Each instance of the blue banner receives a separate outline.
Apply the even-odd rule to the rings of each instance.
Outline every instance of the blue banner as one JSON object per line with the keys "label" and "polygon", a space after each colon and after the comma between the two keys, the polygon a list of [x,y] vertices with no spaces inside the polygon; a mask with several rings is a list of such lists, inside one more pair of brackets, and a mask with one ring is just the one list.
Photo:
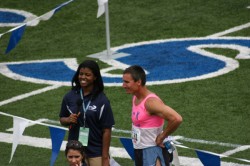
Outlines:
{"label": "blue banner", "polygon": [[134,150],[133,146],[132,139],[128,138],[120,138],[120,140],[127,152],[130,156],[133,161],[134,159]]}
{"label": "blue banner", "polygon": [[197,154],[198,157],[203,164],[205,166],[218,166],[222,165],[219,163],[221,163],[220,161],[220,157],[216,155],[214,155],[210,153],[209,153],[203,151],[195,150]]}
{"label": "blue banner", "polygon": [[53,166],[55,162],[59,152],[60,152],[61,145],[65,136],[66,132],[65,130],[57,128],[51,127],[49,127],[50,131],[51,138],[52,142],[52,153],[50,162],[50,166]]}
{"label": "blue banner", "polygon": [[9,53],[13,48],[15,48],[18,43],[22,37],[26,27],[26,25],[24,25],[12,31],[8,46],[5,52],[5,54]]}

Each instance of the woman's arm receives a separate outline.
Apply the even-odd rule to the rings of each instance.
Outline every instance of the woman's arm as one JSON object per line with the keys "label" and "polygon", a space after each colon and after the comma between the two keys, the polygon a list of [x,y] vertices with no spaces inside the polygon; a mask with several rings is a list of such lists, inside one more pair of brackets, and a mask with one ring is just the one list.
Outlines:
{"label": "woman's arm", "polygon": [[103,131],[103,139],[102,142],[103,140],[102,148],[103,146],[102,151],[102,166],[109,166],[109,150],[111,138],[111,128],[104,128]]}

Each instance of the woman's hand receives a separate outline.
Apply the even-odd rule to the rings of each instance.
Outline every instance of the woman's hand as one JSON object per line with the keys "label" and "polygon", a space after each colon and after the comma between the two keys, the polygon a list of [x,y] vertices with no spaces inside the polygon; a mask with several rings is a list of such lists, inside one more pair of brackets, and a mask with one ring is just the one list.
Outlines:
{"label": "woman's hand", "polygon": [[165,139],[165,135],[164,137],[163,133],[162,133],[158,135],[155,141],[157,146],[159,146],[163,148],[164,148],[163,140]]}
{"label": "woman's hand", "polygon": [[69,123],[73,123],[76,124],[77,122],[77,118],[79,117],[80,113],[80,112],[77,114],[70,114],[69,118],[68,116]]}

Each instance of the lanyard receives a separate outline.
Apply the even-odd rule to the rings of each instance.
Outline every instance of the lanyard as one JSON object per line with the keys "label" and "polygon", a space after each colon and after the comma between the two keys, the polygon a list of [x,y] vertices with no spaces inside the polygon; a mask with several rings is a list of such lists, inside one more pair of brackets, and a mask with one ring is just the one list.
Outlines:
{"label": "lanyard", "polygon": [[84,129],[85,127],[86,117],[86,113],[91,102],[92,96],[91,98],[88,102],[85,108],[84,98],[82,93],[82,89],[81,88],[80,93],[82,101],[82,105],[84,114]]}

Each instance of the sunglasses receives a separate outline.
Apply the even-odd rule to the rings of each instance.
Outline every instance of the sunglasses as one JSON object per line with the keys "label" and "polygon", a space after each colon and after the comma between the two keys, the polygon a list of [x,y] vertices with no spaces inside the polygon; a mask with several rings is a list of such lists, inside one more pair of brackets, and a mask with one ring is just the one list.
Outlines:
{"label": "sunglasses", "polygon": [[84,146],[78,141],[74,140],[70,140],[66,145],[66,147],[71,148],[81,148]]}

